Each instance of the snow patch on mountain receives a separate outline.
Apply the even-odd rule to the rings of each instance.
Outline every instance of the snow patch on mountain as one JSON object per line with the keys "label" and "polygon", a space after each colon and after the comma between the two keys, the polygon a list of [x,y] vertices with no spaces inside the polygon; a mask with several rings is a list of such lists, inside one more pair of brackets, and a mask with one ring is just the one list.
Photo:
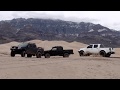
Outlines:
{"label": "snow patch on mountain", "polygon": [[99,29],[98,32],[108,31],[106,29]]}
{"label": "snow patch on mountain", "polygon": [[19,29],[17,29],[16,34],[21,30]]}
{"label": "snow patch on mountain", "polygon": [[87,32],[93,32],[95,30],[92,29]]}

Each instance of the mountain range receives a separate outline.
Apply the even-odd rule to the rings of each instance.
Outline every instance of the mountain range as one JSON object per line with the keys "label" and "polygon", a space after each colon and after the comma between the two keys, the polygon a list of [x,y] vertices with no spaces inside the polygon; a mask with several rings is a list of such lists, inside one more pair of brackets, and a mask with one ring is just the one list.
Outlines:
{"label": "mountain range", "polygon": [[99,24],[96,24],[84,22],[78,22],[66,21],[55,19],[57,20],[47,19],[29,18],[28,19],[22,18],[18,18],[16,19],[0,21],[0,44],[7,43],[12,41],[23,42],[25,41],[37,39],[42,40],[63,40],[68,42],[72,42],[75,41],[87,44],[96,43],[104,44],[105,46],[114,47],[120,47],[120,32],[112,29],[110,29],[106,27]]}

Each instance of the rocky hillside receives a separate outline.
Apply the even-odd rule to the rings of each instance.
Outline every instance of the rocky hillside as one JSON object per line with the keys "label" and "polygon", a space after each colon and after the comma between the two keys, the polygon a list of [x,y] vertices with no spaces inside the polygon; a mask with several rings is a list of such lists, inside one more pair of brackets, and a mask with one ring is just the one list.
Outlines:
{"label": "rocky hillside", "polygon": [[45,40],[64,40],[69,42],[76,41],[81,42],[86,44],[95,43],[101,43],[105,45],[106,46],[116,47],[120,47],[120,32],[118,31],[113,30],[103,26],[99,24],[88,23],[82,22],[78,23],[69,21],[56,20],[44,19],[35,19],[31,18],[27,19],[21,18],[16,19],[3,21],[0,21],[0,41],[1,45],[3,43],[14,41],[24,41],[36,39]]}

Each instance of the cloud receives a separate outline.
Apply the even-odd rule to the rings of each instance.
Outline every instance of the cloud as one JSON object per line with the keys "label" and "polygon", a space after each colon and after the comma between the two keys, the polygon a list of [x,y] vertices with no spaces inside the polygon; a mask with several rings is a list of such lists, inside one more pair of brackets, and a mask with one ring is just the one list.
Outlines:
{"label": "cloud", "polygon": [[62,11],[62,13],[58,12],[46,12],[38,11],[40,12],[30,11],[15,11],[17,12],[13,12],[12,17],[17,18],[23,17],[24,18],[38,18],[51,19],[59,19],[68,21],[81,22],[91,22],[96,23],[94,22],[99,22],[99,20],[98,19],[90,18],[86,17],[84,18],[73,16],[65,16],[63,13]]}
{"label": "cloud", "polygon": [[19,17],[26,18],[46,18],[46,19],[50,18],[54,19],[55,17],[56,19],[60,16],[56,15],[58,16],[54,15],[51,15],[45,12],[41,12],[29,11],[15,11],[17,12],[13,12],[12,15],[14,18],[21,18]]}
{"label": "cloud", "polygon": [[120,11],[115,11],[117,12],[111,11],[0,11],[0,18],[1,16],[0,20],[9,20],[15,18],[36,18],[51,19],[59,19],[67,21],[82,22],[90,22],[96,24],[100,24],[109,28],[120,30],[120,20],[119,22],[120,16],[119,18],[120,14]]}
{"label": "cloud", "polygon": [[64,18],[64,19],[69,21],[70,19],[70,21],[81,22],[87,22],[96,23],[100,21],[101,20],[89,18],[85,17],[87,18],[84,18],[72,17],[67,17],[69,18]]}

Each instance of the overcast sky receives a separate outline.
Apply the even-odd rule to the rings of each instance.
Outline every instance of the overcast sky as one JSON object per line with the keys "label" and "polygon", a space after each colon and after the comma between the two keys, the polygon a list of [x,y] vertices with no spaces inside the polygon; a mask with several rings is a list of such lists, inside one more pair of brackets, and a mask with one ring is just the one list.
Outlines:
{"label": "overcast sky", "polygon": [[52,19],[58,19],[70,21],[80,22],[84,21],[85,22],[90,22],[96,24],[100,24],[107,27],[111,29],[119,30],[120,32],[120,11],[0,11],[0,20],[10,20],[14,18],[40,18],[49,19],[47,18]]}

